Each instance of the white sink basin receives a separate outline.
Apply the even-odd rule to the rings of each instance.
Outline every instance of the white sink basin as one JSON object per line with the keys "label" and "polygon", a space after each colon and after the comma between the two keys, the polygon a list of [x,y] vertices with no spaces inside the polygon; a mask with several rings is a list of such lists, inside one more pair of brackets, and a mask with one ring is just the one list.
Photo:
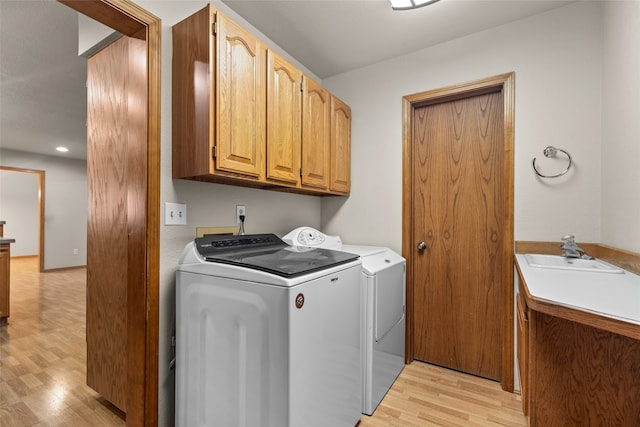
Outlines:
{"label": "white sink basin", "polygon": [[525,254],[524,256],[529,266],[539,268],[557,269],[605,273],[614,273],[619,274],[624,273],[624,270],[603,261],[597,259],[587,260],[589,259],[571,258],[555,255],[529,254]]}

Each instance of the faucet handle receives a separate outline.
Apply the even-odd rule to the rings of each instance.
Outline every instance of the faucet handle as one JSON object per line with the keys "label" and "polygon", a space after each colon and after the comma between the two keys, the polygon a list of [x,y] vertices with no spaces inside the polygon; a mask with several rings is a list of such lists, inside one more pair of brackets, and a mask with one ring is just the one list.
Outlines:
{"label": "faucet handle", "polygon": [[575,236],[573,235],[567,235],[569,234],[562,236],[561,240],[566,243],[575,243]]}

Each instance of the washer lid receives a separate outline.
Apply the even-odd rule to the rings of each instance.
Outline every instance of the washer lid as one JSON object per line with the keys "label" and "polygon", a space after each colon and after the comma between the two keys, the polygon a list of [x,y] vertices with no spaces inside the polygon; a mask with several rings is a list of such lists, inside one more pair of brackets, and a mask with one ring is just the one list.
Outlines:
{"label": "washer lid", "polygon": [[231,252],[204,257],[206,261],[235,265],[267,272],[285,277],[296,277],[306,274],[349,262],[358,259],[357,255],[348,253],[319,248],[307,248],[285,247],[256,250]]}
{"label": "washer lid", "polygon": [[349,253],[320,248],[296,247],[288,246],[274,234],[263,234],[259,235],[227,236],[209,235],[195,239],[196,248],[206,261],[233,265],[267,272],[284,277],[295,277],[349,262],[358,259],[358,255]]}

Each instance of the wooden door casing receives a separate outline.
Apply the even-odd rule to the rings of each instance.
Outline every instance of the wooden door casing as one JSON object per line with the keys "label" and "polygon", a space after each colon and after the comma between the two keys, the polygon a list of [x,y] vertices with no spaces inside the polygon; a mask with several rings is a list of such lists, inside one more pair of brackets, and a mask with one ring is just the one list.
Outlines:
{"label": "wooden door casing", "polygon": [[[454,360],[453,368],[467,362],[477,366],[489,366],[490,375],[500,380],[505,390],[513,390],[513,272],[511,268],[513,246],[513,72],[473,82],[406,96],[403,107],[403,254],[407,261],[407,362],[417,358],[420,352],[434,345],[423,340],[418,328],[439,326],[426,339],[439,335],[445,342],[465,342],[467,336],[483,334],[472,319],[483,319],[482,311],[496,310],[499,314],[499,323],[473,346],[493,349],[491,354],[462,356],[460,352],[449,355],[437,354],[439,364],[445,359]],[[427,294],[418,287],[429,280],[446,284],[457,282],[471,284],[477,290],[497,288],[489,304],[486,296],[480,301],[475,301],[481,308],[472,308],[463,301],[451,310],[457,313],[439,312],[443,317],[461,325],[466,324],[462,333],[447,331],[439,318],[429,326],[427,318],[419,318],[422,314],[421,303],[431,304],[430,309],[439,309],[434,306],[456,295],[476,299],[464,290],[446,286],[439,290],[430,301],[425,301]],[[461,150],[468,138],[468,127],[483,136],[489,130],[481,113],[470,123],[455,119],[467,98],[474,98],[482,105],[488,101],[492,93],[496,94],[498,126],[490,131],[502,141],[489,157],[488,147]],[[416,149],[418,133],[417,111],[438,104],[449,105],[448,121],[451,126],[429,131],[439,133],[455,142],[448,147]],[[428,193],[417,190],[413,178],[430,176],[430,187],[436,190],[440,186],[447,188],[443,201],[430,201]],[[429,170],[439,162],[444,164],[449,170],[441,175]],[[443,270],[433,272],[422,269],[419,264],[428,257],[427,263]],[[489,272],[482,264],[488,261],[487,248],[492,257],[495,271]],[[480,154],[480,161],[474,165],[468,157],[474,149]],[[420,232],[413,229],[422,219],[431,225]],[[477,236],[483,237],[483,245],[464,242]],[[481,269],[484,279],[471,273],[470,266]],[[487,182],[498,182],[495,193],[488,191]],[[460,197],[459,191],[470,188],[471,198]],[[502,210],[488,209],[489,203],[497,202],[502,206]],[[422,253],[416,248],[424,240],[428,248]],[[428,154],[440,160],[426,162]],[[456,217],[462,222],[453,229]],[[495,344],[484,345],[485,339]],[[421,119],[428,121],[432,119],[425,116]],[[492,158],[502,159],[491,163]],[[471,175],[465,175],[471,169]]]}

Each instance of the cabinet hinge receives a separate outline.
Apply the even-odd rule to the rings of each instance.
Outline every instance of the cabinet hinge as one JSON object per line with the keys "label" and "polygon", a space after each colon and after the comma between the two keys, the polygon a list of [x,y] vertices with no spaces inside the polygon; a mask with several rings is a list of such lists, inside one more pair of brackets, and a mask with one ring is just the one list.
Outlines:
{"label": "cabinet hinge", "polygon": [[214,145],[212,148],[212,157],[215,159],[217,156],[217,146]]}
{"label": "cabinet hinge", "polygon": [[212,25],[212,35],[214,35],[214,37],[217,33],[217,22],[213,22]]}

